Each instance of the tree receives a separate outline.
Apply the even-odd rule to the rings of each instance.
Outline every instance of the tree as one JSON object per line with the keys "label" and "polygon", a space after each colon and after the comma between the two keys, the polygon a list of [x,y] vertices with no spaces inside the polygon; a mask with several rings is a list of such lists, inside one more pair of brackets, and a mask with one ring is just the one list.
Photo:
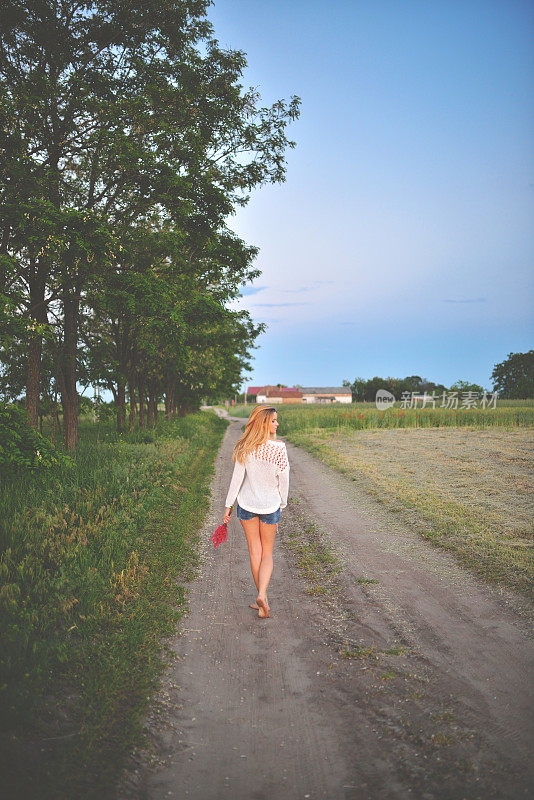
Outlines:
{"label": "tree", "polygon": [[451,391],[470,392],[474,392],[480,394],[484,391],[482,386],[474,383],[470,383],[467,381],[460,380],[456,380],[450,388]]}
{"label": "tree", "polygon": [[528,399],[534,397],[534,349],[524,353],[509,353],[507,359],[495,365],[492,373],[493,385],[493,391],[497,391],[505,399]]}
{"label": "tree", "polygon": [[[207,242],[237,205],[245,205],[254,186],[285,180],[285,149],[296,145],[285,137],[285,127],[299,115],[299,97],[261,109],[255,90],[243,91],[238,79],[247,62],[242,51],[221,50],[205,15],[210,0],[132,0],[128,4],[103,0],[26,0],[25,4],[3,0],[3,37],[0,50],[0,167],[3,179],[0,194],[0,258],[8,297],[18,297],[18,313],[27,316],[33,332],[29,340],[26,397],[32,423],[36,424],[39,394],[42,334],[49,322],[50,303],[60,300],[56,325],[59,378],[64,414],[65,444],[70,450],[77,445],[77,362],[84,303],[90,282],[113,273],[121,228],[144,221],[156,212],[187,240],[182,262],[195,265]],[[21,237],[21,224],[27,219],[28,232]],[[32,207],[27,218],[24,205],[29,197]]]}
{"label": "tree", "polygon": [[362,378],[355,378],[353,383],[346,379],[344,380],[342,385],[351,388],[352,398],[354,402],[362,402],[365,398],[365,390],[366,380]]}

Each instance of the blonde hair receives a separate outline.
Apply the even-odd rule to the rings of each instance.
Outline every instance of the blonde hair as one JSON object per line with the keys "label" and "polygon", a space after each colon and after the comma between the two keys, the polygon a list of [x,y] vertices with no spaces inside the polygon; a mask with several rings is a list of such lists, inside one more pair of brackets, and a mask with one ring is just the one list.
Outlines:
{"label": "blonde hair", "polygon": [[[246,424],[244,433],[235,445],[233,456],[233,462],[237,460],[243,463],[249,454],[253,452],[257,447],[267,441],[270,437],[269,429],[272,418],[277,411],[275,407],[266,407],[262,405],[258,405],[253,408]],[[276,439],[276,431],[274,436]]]}

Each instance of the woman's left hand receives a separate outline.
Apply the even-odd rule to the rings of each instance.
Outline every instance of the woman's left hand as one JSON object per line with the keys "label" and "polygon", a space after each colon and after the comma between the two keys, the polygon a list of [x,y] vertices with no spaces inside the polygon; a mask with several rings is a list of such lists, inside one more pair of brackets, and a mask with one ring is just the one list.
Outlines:
{"label": "woman's left hand", "polygon": [[225,511],[223,518],[223,523],[227,525],[230,521],[231,517],[231,507],[227,507],[226,506]]}

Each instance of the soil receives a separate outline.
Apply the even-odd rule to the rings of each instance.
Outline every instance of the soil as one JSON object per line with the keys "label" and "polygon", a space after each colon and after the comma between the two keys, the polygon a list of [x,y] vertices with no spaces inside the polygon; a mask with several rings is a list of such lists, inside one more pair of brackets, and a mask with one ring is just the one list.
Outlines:
{"label": "soil", "polygon": [[[529,601],[498,586],[487,585],[460,566],[449,553],[420,538],[412,528],[366,494],[358,484],[287,442],[291,470],[289,501],[280,518],[274,552],[274,571],[268,589],[271,617],[263,620],[248,605],[256,596],[244,533],[235,513],[228,527],[228,540],[215,550],[209,538],[221,520],[231,473],[233,449],[245,420],[232,417],[217,458],[210,512],[202,532],[199,574],[187,588],[189,609],[169,645],[174,655],[144,726],[147,745],[133,754],[117,790],[117,800],[176,798],[199,800],[383,800],[405,798],[465,800],[532,797],[534,777],[531,749],[534,738],[532,607]],[[339,559],[340,571],[303,577],[294,543],[305,548],[329,548]]]}

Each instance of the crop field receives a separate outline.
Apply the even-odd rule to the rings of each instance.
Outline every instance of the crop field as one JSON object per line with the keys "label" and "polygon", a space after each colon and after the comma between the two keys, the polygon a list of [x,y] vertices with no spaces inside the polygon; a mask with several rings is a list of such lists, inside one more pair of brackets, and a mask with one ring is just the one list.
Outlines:
{"label": "crop field", "polygon": [[[285,404],[276,405],[280,423],[279,432],[282,436],[289,432],[305,428],[332,428],[345,427],[357,429],[424,427],[446,427],[473,426],[483,428],[489,426],[534,426],[534,400],[520,400],[510,401],[498,400],[496,408],[449,409],[440,407],[405,409],[393,407],[385,411],[378,410],[374,403],[330,404],[311,404],[307,405]],[[254,405],[244,405],[229,406],[228,411],[231,415],[247,418]]]}

